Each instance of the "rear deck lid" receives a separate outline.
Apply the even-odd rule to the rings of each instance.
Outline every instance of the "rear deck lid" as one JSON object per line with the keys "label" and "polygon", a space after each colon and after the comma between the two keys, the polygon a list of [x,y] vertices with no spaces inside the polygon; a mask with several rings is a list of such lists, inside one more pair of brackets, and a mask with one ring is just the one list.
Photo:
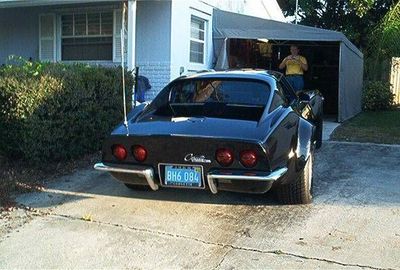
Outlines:
{"label": "rear deck lid", "polygon": [[[222,138],[247,141],[262,141],[265,137],[269,130],[263,125],[258,125],[258,122],[254,121],[231,119],[200,117],[161,117],[155,117],[145,121],[129,124],[129,135],[134,136],[170,136],[193,137],[216,138]],[[126,134],[126,127],[121,125],[113,131],[112,135]]]}

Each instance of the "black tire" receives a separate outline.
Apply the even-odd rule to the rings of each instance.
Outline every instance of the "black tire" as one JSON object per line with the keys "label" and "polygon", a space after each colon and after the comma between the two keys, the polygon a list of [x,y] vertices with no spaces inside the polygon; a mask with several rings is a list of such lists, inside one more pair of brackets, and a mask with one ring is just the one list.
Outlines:
{"label": "black tire", "polygon": [[320,119],[318,119],[316,123],[316,127],[315,136],[316,144],[315,148],[318,149],[322,146],[323,134],[323,121],[321,117]]}
{"label": "black tire", "polygon": [[145,185],[140,185],[130,184],[124,183],[124,185],[128,188],[132,190],[141,191],[147,191],[151,190],[150,187],[151,186]]}
{"label": "black tire", "polygon": [[298,176],[296,180],[289,184],[285,185],[278,186],[276,190],[277,199],[284,204],[308,204],[312,202],[312,186],[313,180],[312,182],[313,168],[313,152],[308,159],[304,167]]}

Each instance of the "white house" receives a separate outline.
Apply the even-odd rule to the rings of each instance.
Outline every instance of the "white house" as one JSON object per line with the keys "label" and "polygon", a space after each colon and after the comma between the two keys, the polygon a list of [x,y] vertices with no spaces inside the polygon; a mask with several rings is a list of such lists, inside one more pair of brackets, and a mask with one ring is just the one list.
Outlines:
{"label": "white house", "polygon": [[5,63],[9,55],[18,55],[29,59],[47,61],[78,62],[106,65],[119,65],[121,61],[121,43],[122,11],[125,4],[126,18],[126,62],[128,69],[132,70],[135,66],[139,66],[140,74],[148,77],[153,89],[146,94],[146,99],[151,99],[170,81],[183,73],[194,72],[213,67],[214,56],[212,38],[212,21],[214,8],[279,21],[285,20],[276,0],[167,0],[163,1],[147,0],[85,0],[0,0],[0,64]]}

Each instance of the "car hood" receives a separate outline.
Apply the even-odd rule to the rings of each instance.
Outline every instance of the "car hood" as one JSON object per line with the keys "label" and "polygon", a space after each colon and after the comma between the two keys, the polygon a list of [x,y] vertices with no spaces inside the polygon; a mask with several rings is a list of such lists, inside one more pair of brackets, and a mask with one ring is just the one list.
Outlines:
{"label": "car hood", "polygon": [[137,122],[130,122],[127,129],[122,123],[112,133],[112,135],[127,135],[127,133],[132,136],[158,136],[162,135],[167,136],[206,137],[211,138],[223,138],[239,140],[254,141],[260,141],[264,140],[269,131],[269,128],[255,121],[251,121],[231,119],[227,119],[203,117],[175,117],[177,118],[153,119]]}

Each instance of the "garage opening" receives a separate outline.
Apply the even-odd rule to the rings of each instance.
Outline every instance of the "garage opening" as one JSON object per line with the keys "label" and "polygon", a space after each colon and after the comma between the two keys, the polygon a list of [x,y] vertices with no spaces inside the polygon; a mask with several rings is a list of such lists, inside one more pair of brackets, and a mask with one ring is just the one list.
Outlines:
{"label": "garage opening", "polygon": [[217,70],[224,70],[230,68],[246,67],[278,70],[278,64],[289,54],[290,44],[297,44],[301,50],[300,54],[307,58],[310,70],[305,73],[305,89],[319,89],[325,97],[324,110],[326,115],[331,116],[340,123],[358,114],[361,110],[361,98],[363,79],[363,55],[357,47],[353,44],[340,32],[323,29],[268,20],[214,9],[213,14],[213,39],[214,61],[212,67]]}
{"label": "garage opening", "polygon": [[305,85],[304,90],[308,89],[312,90],[317,89],[325,96],[324,111],[325,117],[337,121],[338,111],[339,81],[339,72],[340,42],[320,42],[298,41],[277,41],[262,39],[228,39],[228,58],[229,68],[256,68],[274,70],[284,72],[284,70],[280,70],[278,66],[284,58],[290,54],[290,45],[295,44],[300,48],[300,54],[307,58],[309,69],[304,75]]}

